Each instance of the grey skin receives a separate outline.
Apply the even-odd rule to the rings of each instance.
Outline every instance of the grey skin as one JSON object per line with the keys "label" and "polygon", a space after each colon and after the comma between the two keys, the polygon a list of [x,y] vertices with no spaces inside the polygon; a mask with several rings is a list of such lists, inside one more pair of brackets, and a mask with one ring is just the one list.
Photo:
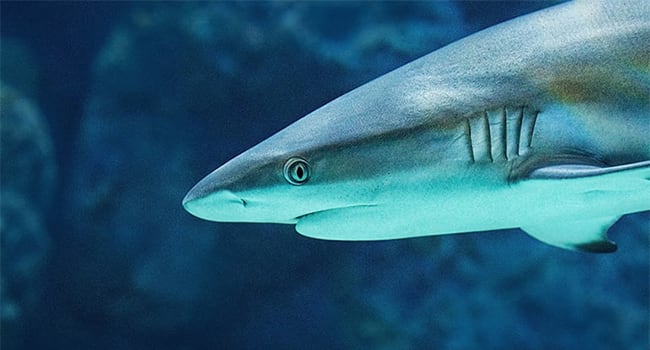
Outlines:
{"label": "grey skin", "polygon": [[617,246],[606,238],[607,229],[622,215],[650,209],[650,1],[579,1],[562,4],[488,28],[425,56],[372,81],[328,103],[218,168],[198,183],[182,201],[186,210],[199,218],[225,222],[259,222],[295,224],[297,232],[310,237],[343,240],[377,240],[513,228],[520,228],[542,241],[562,248],[593,252],[613,252]]}

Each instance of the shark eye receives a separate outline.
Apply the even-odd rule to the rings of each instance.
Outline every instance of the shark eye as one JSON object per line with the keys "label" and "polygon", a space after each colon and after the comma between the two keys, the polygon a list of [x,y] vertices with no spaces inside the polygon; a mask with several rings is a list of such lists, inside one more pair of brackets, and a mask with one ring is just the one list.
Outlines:
{"label": "shark eye", "polygon": [[310,174],[310,167],[306,160],[300,158],[294,157],[287,160],[284,166],[283,170],[285,179],[291,184],[296,185],[301,185],[305,183],[309,180]]}

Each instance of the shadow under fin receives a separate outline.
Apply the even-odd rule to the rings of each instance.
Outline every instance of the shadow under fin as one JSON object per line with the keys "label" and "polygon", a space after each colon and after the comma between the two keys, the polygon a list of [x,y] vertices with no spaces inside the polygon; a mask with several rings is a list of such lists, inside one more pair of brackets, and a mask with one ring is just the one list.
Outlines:
{"label": "shadow under fin", "polygon": [[596,218],[565,222],[550,222],[542,225],[521,227],[522,229],[531,236],[547,244],[566,249],[592,253],[609,253],[617,251],[617,245],[607,238],[607,231],[611,225],[617,221],[620,217],[608,217],[606,218]]}

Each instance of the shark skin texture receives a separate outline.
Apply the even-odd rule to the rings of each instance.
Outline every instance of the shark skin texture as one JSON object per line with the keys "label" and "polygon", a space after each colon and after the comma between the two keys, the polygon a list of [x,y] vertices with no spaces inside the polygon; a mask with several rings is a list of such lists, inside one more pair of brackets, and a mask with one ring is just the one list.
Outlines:
{"label": "shark skin texture", "polygon": [[650,210],[650,1],[578,1],[561,4],[496,25],[467,37],[394,70],[326,104],[216,169],[192,188],[182,202],[185,209],[193,215],[210,221],[295,224],[298,233],[314,238],[338,240],[377,240],[519,228],[542,242],[566,249],[599,253],[616,251],[616,245],[607,238],[607,231],[622,215]]}

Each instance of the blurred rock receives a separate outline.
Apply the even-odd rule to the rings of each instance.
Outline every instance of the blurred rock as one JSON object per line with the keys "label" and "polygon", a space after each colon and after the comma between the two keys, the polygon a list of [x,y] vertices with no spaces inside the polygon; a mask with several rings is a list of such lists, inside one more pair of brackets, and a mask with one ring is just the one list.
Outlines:
{"label": "blurred rock", "polygon": [[53,148],[48,128],[45,121],[31,101],[17,91],[3,83],[0,95],[2,126],[1,132],[2,142],[2,157],[0,157],[0,173],[2,180],[2,189],[9,189],[30,199],[30,205],[41,211],[47,207],[51,202],[53,194],[56,169]]}
{"label": "blurred rock", "polygon": [[550,7],[556,4],[569,1],[567,0],[546,0],[542,1],[465,1],[457,2],[468,23],[472,32],[477,31],[498,23],[539,10]]}
{"label": "blurred rock", "polygon": [[284,12],[279,25],[289,31],[306,51],[312,52],[322,59],[342,66],[346,71],[353,72],[354,79],[372,79],[413,59],[428,53],[463,36],[468,31],[458,4],[451,2],[412,2],[407,5],[397,2],[351,2],[315,3],[297,2]]}
{"label": "blurred rock", "polygon": [[29,48],[20,41],[12,38],[2,37],[2,50],[0,50],[0,75],[2,78],[3,85],[7,85],[14,88],[30,98],[36,98],[37,87],[39,73],[35,58]]}
{"label": "blurred rock", "polygon": [[2,325],[2,345],[10,347],[23,341],[26,336],[25,327],[30,317],[34,313],[42,295],[44,286],[44,272],[50,249],[50,234],[46,228],[44,218],[52,198],[55,173],[52,144],[45,121],[31,101],[10,87],[3,83],[0,92],[0,200],[1,278],[0,313]]}
{"label": "blurred rock", "polygon": [[50,246],[50,240],[41,215],[27,202],[27,198],[12,191],[3,189],[1,205],[0,226],[2,245],[2,322],[19,322],[24,315],[32,312],[42,291],[43,270],[45,266]]}

